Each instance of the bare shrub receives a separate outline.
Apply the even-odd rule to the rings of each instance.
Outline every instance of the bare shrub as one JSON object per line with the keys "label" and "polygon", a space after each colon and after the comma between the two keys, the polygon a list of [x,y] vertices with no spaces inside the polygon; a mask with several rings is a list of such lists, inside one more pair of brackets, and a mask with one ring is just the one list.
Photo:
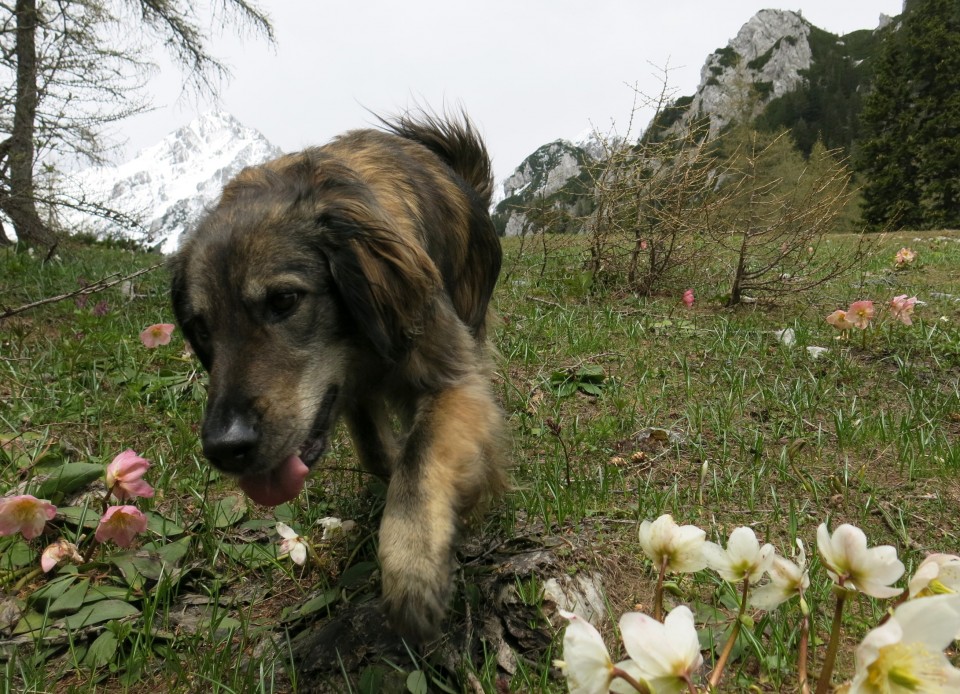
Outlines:
{"label": "bare shrub", "polygon": [[747,297],[775,297],[811,290],[861,264],[865,251],[864,237],[860,234],[854,247],[826,244],[825,235],[840,231],[840,221],[852,195],[849,171],[835,153],[818,144],[807,160],[794,148],[786,132],[770,137],[746,130],[738,146],[726,162],[720,190],[728,189],[711,224],[704,229],[713,245],[719,247],[718,256],[725,265],[728,286],[727,305],[740,304]]}

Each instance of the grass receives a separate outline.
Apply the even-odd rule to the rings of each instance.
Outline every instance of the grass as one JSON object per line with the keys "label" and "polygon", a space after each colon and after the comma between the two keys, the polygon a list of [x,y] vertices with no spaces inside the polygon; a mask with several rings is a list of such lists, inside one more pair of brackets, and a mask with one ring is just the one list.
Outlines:
{"label": "grass", "polygon": [[[649,612],[656,575],[636,543],[637,522],[665,513],[706,529],[709,539],[724,542],[734,526],[748,525],[784,553],[801,536],[812,558],[813,674],[818,673],[833,612],[829,587],[812,548],[817,524],[851,522],[865,529],[872,544],[893,544],[910,571],[928,551],[959,552],[960,448],[960,234],[945,233],[885,237],[860,272],[809,294],[727,310],[714,298],[720,289],[691,282],[699,300],[688,310],[676,295],[640,298],[611,289],[593,293],[581,273],[585,249],[576,237],[519,254],[514,240],[505,242],[507,258],[495,302],[500,321],[494,338],[501,355],[497,386],[513,434],[516,489],[498,503],[481,525],[479,535],[560,548],[558,575],[602,575],[608,618],[596,623],[615,649],[617,616],[637,606]],[[314,690],[291,665],[295,634],[314,620],[377,596],[376,531],[384,491],[360,471],[342,431],[314,481],[298,502],[269,511],[249,505],[200,459],[198,433],[205,396],[203,375],[177,335],[169,346],[147,351],[136,336],[148,324],[171,321],[164,270],[158,269],[79,301],[74,296],[0,321],[0,492],[46,487],[57,506],[96,511],[105,491],[99,477],[44,482],[44,476],[70,465],[102,466],[128,447],[154,462],[148,476],[158,495],[137,504],[150,515],[151,526],[139,551],[102,550],[80,569],[67,566],[54,577],[31,575],[39,551],[59,533],[74,541],[90,532],[76,513],[48,524],[48,536],[30,542],[0,537],[0,692],[166,691],[267,692]],[[517,580],[515,610],[546,636],[546,642],[510,642],[521,653],[513,675],[503,673],[492,646],[454,668],[429,655],[336,668],[324,680],[331,691],[459,691],[476,681],[487,691],[565,691],[549,662],[559,655],[559,629],[544,629],[544,574]],[[69,243],[52,262],[0,248],[0,311],[79,289],[83,283],[152,266],[158,257],[105,246]],[[722,684],[728,691],[795,689],[797,619],[784,607],[744,630]],[[693,605],[705,650],[721,646],[736,608],[736,591],[704,572],[668,585],[668,602]],[[822,317],[856,299],[871,298],[879,305],[904,292],[924,300],[911,327],[886,322],[842,341]],[[863,598],[848,607],[837,681],[852,674],[852,649],[886,607]],[[274,525],[279,519],[296,528],[318,547],[319,563],[305,572],[277,555]],[[316,522],[325,515],[354,519],[358,528],[350,537],[323,543]],[[904,244],[920,253],[916,265],[894,273],[892,255]],[[792,327],[797,343],[787,348],[772,332]],[[805,347],[826,346],[830,351],[813,361]]]}

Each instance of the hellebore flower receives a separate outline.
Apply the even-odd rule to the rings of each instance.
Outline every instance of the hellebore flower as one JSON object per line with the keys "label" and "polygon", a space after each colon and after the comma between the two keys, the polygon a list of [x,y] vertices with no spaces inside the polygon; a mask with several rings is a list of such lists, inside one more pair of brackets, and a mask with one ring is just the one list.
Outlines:
{"label": "hellebore flower", "polygon": [[906,325],[912,325],[912,316],[917,300],[916,296],[908,298],[906,294],[894,297],[889,303],[890,309],[894,317]]}
{"label": "hellebore flower", "polygon": [[694,293],[692,289],[686,289],[683,294],[682,299],[687,308],[691,308],[693,305],[695,300]]}
{"label": "hellebore flower", "polygon": [[139,336],[141,341],[145,347],[152,349],[162,345],[167,345],[171,340],[172,334],[175,328],[174,324],[165,323],[150,325],[142,331]]}
{"label": "hellebore flower", "polygon": [[652,560],[658,570],[666,560],[666,572],[677,573],[692,573],[703,569],[707,564],[703,551],[705,540],[705,531],[692,525],[678,526],[670,514],[665,514],[652,522],[646,520],[641,523],[638,534],[640,544],[647,557]]}
{"label": "hellebore flower", "polygon": [[748,527],[738,527],[731,533],[726,550],[715,543],[707,542],[704,547],[704,553],[709,567],[717,571],[724,580],[733,583],[740,583],[746,579],[755,584],[772,565],[774,554],[774,547],[768,543],[761,547],[753,530]]}
{"label": "hellebore flower", "polygon": [[825,523],[819,526],[817,533],[817,549],[830,576],[835,583],[847,589],[854,589],[872,597],[884,599],[894,597],[902,593],[902,589],[888,587],[901,577],[905,569],[897,557],[896,549],[889,545],[867,548],[867,538],[861,529],[848,524],[842,524],[831,535]]}
{"label": "hellebore flower", "polygon": [[150,498],[154,496],[154,490],[142,477],[150,466],[150,462],[140,456],[131,449],[127,449],[115,457],[107,467],[106,476],[106,487],[121,501],[138,497]]}
{"label": "hellebore flower", "polygon": [[838,309],[826,317],[826,322],[827,322],[839,330],[844,331],[851,329],[855,325],[847,318],[847,312],[841,309]]}
{"label": "hellebore flower", "polygon": [[292,561],[301,566],[305,564],[308,554],[308,542],[289,526],[279,521],[276,525],[276,529],[279,535],[283,538],[280,544],[280,552],[278,557],[289,556]]}
{"label": "hellebore flower", "polygon": [[895,255],[895,265],[898,267],[902,267],[905,265],[910,264],[916,259],[916,252],[911,249],[903,246]]}
{"label": "hellebore flower", "polygon": [[623,614],[619,622],[624,645],[632,661],[632,668],[629,661],[617,667],[639,675],[638,679],[645,680],[655,694],[682,692],[687,689],[687,683],[703,663],[693,615],[688,607],[681,605],[672,610],[662,623],[644,614],[635,612]]}
{"label": "hellebore flower", "polygon": [[145,531],[147,526],[147,517],[134,506],[126,505],[122,506],[111,506],[101,518],[95,533],[95,539],[102,544],[108,540],[112,540],[119,546],[123,548],[129,547],[136,535]]}
{"label": "hellebore flower", "polygon": [[796,563],[779,555],[774,555],[772,563],[768,571],[770,582],[756,588],[751,595],[750,602],[755,608],[768,611],[772,610],[793,597],[803,594],[810,584],[809,576],[806,567],[806,556],[802,541],[797,539],[798,550]]}
{"label": "hellebore flower", "polygon": [[868,300],[862,300],[851,303],[846,312],[846,319],[851,322],[854,327],[863,330],[867,328],[871,319],[873,318],[875,311],[873,302]]}
{"label": "hellebore flower", "polygon": [[886,623],[868,633],[855,652],[856,671],[848,694],[896,694],[912,692],[939,692],[960,691],[960,670],[952,666],[943,651],[951,644],[960,628],[960,595],[941,595],[922,600],[909,601],[898,606]]}
{"label": "hellebore flower", "polygon": [[5,536],[20,532],[26,540],[30,540],[40,535],[47,521],[53,519],[57,511],[56,507],[48,501],[39,499],[28,494],[0,498],[0,536]]}

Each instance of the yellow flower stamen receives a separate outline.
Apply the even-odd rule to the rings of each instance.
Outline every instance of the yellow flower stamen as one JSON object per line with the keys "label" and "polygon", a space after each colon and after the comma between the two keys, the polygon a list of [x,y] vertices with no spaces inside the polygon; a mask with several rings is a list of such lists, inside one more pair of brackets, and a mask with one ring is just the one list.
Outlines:
{"label": "yellow flower stamen", "polygon": [[875,690],[884,694],[895,694],[899,692],[917,692],[927,694],[934,694],[943,691],[944,673],[941,661],[937,654],[932,652],[922,643],[904,643],[900,642],[880,648],[877,659],[867,667],[867,680]]}

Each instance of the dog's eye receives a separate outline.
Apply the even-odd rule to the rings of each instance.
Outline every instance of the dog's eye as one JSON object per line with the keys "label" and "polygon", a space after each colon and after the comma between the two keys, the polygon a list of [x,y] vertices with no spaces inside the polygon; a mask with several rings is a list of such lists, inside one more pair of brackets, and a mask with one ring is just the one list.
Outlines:
{"label": "dog's eye", "polygon": [[296,308],[301,298],[302,294],[295,291],[283,291],[268,295],[267,300],[267,305],[271,313],[278,318],[286,317]]}
{"label": "dog's eye", "polygon": [[199,343],[204,344],[208,342],[210,337],[209,331],[205,321],[201,318],[195,318],[189,322],[189,330],[192,334],[192,335]]}

